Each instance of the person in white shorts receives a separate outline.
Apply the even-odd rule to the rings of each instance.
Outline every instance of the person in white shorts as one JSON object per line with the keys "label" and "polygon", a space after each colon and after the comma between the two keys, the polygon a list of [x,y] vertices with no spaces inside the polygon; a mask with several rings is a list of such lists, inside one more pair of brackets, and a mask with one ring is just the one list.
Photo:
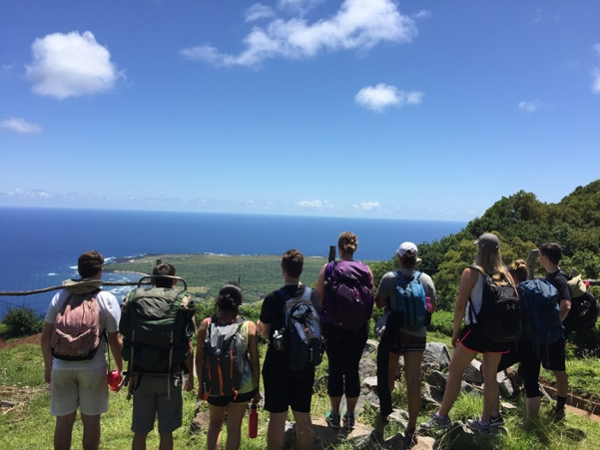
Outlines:
{"label": "person in white shorts", "polygon": [[105,330],[99,344],[97,351],[91,359],[83,360],[67,360],[53,357],[51,344],[58,315],[71,294],[82,294],[98,291],[104,264],[103,256],[94,250],[82,254],[78,261],[78,271],[83,280],[71,280],[64,283],[67,287],[53,297],[46,315],[41,341],[45,369],[44,373],[45,381],[51,385],[51,395],[50,414],[57,417],[54,438],[54,450],[70,449],[71,445],[73,427],[78,409],[80,409],[83,426],[83,450],[98,450],[100,441],[100,415],[108,411],[108,396],[106,342],[107,337],[121,384],[122,382],[123,361],[121,355],[122,342],[118,329],[120,317],[120,307],[115,297],[108,292],[100,291],[95,295],[98,307],[100,331]]}

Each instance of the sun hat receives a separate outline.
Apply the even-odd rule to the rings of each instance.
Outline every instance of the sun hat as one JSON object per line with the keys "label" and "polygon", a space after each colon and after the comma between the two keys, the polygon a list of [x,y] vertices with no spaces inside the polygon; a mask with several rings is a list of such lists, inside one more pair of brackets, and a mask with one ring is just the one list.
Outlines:
{"label": "sun hat", "polygon": [[404,256],[407,252],[411,252],[416,258],[417,263],[418,262],[422,260],[418,257],[418,249],[416,245],[412,242],[408,241],[402,243],[399,247],[397,251],[397,253],[400,257],[404,257]]}
{"label": "sun hat", "polygon": [[497,236],[491,233],[484,233],[474,242],[480,247],[492,247],[499,248],[500,244],[500,242]]}

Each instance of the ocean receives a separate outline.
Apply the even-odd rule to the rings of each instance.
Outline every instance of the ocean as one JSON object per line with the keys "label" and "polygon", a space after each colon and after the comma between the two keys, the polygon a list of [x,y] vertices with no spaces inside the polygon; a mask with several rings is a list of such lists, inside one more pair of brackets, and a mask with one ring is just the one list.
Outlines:
{"label": "ocean", "polygon": [[[328,256],[329,245],[336,245],[339,234],[344,231],[351,231],[358,235],[359,247],[355,257],[362,260],[386,260],[392,257],[399,244],[406,239],[418,243],[432,241],[461,230],[467,224],[463,222],[425,221],[230,214],[65,209],[20,208],[0,207],[0,291],[24,291],[59,285],[64,279],[77,277],[76,265],[78,256],[86,250],[97,250],[104,255],[107,265],[117,258],[166,253],[208,253],[236,255],[278,255],[291,248],[297,248],[306,256]],[[44,313],[54,292],[26,296],[0,296],[0,318],[10,307],[24,305]],[[106,274],[103,279],[111,281],[129,281],[137,279],[136,275],[118,274]],[[118,295],[124,288],[116,287],[112,290]]]}

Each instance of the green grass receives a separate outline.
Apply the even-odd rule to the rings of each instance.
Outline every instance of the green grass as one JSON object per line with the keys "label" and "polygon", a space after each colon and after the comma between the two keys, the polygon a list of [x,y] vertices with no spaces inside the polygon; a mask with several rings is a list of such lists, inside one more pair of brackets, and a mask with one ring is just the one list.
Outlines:
{"label": "green grass", "polygon": [[[244,290],[244,301],[248,303],[256,302],[263,299],[269,292],[280,288],[283,283],[280,264],[281,260],[281,255],[265,256],[235,256],[192,254],[182,255],[155,255],[134,259],[129,262],[108,265],[105,270],[116,271],[129,271],[150,274],[157,260],[171,263],[176,267],[177,275],[185,279],[192,294],[198,298],[207,300],[214,299],[222,285],[228,281],[239,281]],[[314,257],[306,257],[304,263],[304,269],[301,279],[306,285],[315,285],[321,267],[326,262],[326,258]]]}

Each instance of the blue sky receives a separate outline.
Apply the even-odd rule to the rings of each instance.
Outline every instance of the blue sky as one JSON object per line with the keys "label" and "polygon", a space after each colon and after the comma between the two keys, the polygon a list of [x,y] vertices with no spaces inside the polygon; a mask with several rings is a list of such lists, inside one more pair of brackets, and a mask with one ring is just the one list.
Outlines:
{"label": "blue sky", "polygon": [[257,3],[237,1],[53,1],[1,0],[0,15],[0,206],[34,206],[308,215],[466,221],[480,215],[498,199],[524,189],[546,202],[557,202],[576,188],[600,177],[600,1],[502,1],[280,0]]}

